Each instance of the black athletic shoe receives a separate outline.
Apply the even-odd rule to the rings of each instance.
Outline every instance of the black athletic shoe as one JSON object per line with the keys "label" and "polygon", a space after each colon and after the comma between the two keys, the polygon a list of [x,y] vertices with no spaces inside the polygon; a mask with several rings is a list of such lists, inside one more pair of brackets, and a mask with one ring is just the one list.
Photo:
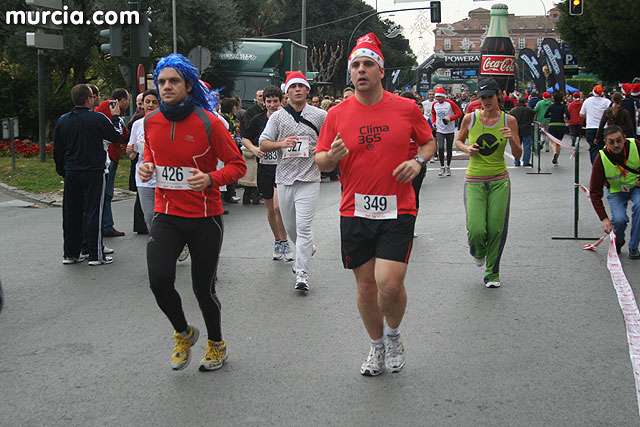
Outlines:
{"label": "black athletic shoe", "polygon": [[640,259],[640,251],[637,249],[630,249],[629,254],[629,258],[632,259]]}

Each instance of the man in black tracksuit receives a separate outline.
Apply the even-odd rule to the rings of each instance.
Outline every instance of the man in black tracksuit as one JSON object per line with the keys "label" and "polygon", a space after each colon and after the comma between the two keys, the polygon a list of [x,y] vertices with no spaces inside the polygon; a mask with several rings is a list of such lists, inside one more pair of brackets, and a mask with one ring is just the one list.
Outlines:
{"label": "man in black tracksuit", "polygon": [[120,112],[118,104],[111,108],[112,120],[108,119],[104,114],[92,112],[90,108],[94,102],[94,97],[89,87],[83,83],[72,88],[71,97],[75,107],[72,111],[60,117],[56,124],[54,132],[54,157],[57,173],[64,177],[63,224],[64,246],[63,264],[72,264],[85,259],[80,255],[83,237],[83,227],[87,242],[89,257],[89,265],[98,265],[110,263],[113,259],[104,256],[101,232],[102,210],[105,182],[106,153],[103,144],[103,139],[118,143],[122,135],[119,116]]}

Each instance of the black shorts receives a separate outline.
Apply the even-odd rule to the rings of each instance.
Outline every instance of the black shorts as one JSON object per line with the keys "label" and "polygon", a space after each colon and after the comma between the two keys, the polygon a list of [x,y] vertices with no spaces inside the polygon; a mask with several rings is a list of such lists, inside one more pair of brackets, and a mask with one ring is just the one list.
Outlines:
{"label": "black shorts", "polygon": [[361,266],[374,257],[399,262],[408,263],[409,257],[411,253],[415,222],[415,216],[408,214],[402,214],[397,219],[375,220],[356,217],[340,217],[341,239],[341,247],[343,266],[348,269],[353,269]]}
{"label": "black shorts", "polygon": [[583,136],[582,133],[583,135],[582,125],[578,124],[574,125],[569,125],[570,135],[573,137],[578,137]]}
{"label": "black shorts", "polygon": [[276,186],[275,179],[276,173],[276,169],[277,165],[265,165],[258,163],[257,181],[257,185],[258,191],[260,195],[263,199],[272,199],[274,196],[274,189]]}

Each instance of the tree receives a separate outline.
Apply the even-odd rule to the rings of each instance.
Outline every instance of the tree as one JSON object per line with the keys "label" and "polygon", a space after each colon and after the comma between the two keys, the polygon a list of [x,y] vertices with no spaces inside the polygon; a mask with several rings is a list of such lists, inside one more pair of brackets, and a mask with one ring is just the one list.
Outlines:
{"label": "tree", "polygon": [[567,13],[562,14],[557,23],[557,27],[563,39],[569,46],[578,59],[580,66],[593,73],[598,74],[600,78],[606,81],[629,81],[640,75],[640,71],[636,65],[640,56],[640,28],[636,23],[640,21],[640,2],[636,0],[584,0],[584,15],[576,16],[568,15],[569,5],[569,0],[565,0],[556,6]]}
{"label": "tree", "polygon": [[311,71],[318,71],[317,81],[322,82],[329,82],[336,75],[336,66],[343,56],[344,50],[341,42],[338,42],[336,46],[330,46],[325,42],[324,46],[320,49],[314,46],[309,57],[309,63],[311,66]]}

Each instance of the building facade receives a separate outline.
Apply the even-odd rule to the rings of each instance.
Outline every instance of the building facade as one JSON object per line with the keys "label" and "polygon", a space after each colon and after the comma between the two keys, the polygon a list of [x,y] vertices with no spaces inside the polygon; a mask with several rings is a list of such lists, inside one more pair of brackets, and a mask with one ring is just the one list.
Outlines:
{"label": "building facade", "polygon": [[[439,53],[470,53],[479,52],[490,23],[490,10],[478,8],[469,12],[468,17],[452,24],[437,24],[434,31],[435,37],[434,52]],[[556,29],[556,23],[561,13],[559,9],[554,8],[549,11],[548,16],[517,16],[509,13],[508,24],[510,36],[517,54],[520,49],[529,48],[535,51],[545,37],[554,38],[561,44],[560,34]]]}

